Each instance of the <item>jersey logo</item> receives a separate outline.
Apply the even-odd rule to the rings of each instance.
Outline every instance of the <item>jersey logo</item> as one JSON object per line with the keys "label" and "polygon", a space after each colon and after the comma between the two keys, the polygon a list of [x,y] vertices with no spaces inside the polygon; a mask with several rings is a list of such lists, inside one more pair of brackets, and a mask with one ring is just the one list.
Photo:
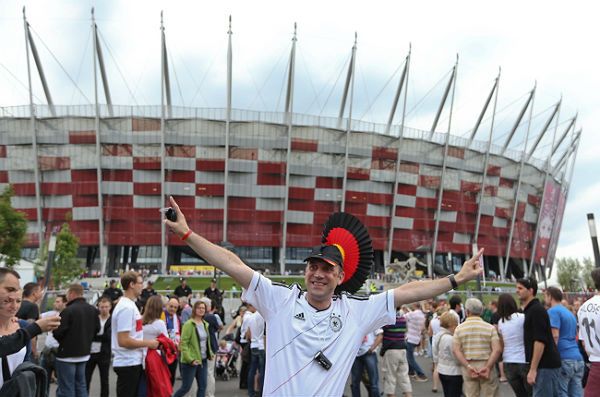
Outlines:
{"label": "jersey logo", "polygon": [[297,314],[293,317],[296,319],[300,320],[305,321],[305,317],[303,312]]}
{"label": "jersey logo", "polygon": [[341,329],[343,325],[340,317],[335,315],[336,314],[332,314],[330,318],[329,325],[330,328],[335,332],[339,332]]}

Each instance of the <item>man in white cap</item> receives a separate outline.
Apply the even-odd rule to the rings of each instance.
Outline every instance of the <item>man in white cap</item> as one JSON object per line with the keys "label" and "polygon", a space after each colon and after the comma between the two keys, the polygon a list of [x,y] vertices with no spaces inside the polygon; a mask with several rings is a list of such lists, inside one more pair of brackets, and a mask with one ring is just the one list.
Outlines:
{"label": "man in white cap", "polygon": [[365,335],[387,324],[394,323],[396,316],[395,308],[405,304],[434,297],[477,277],[482,272],[477,261],[483,250],[466,262],[458,274],[435,280],[412,282],[382,293],[365,298],[355,297],[344,293],[336,294],[336,288],[344,283],[345,271],[357,271],[344,266],[354,258],[341,244],[325,245],[316,248],[306,259],[305,279],[306,291],[301,290],[298,285],[287,286],[274,283],[249,267],[233,253],[210,242],[192,231],[188,226],[184,215],[171,196],[171,204],[177,214],[177,222],[165,220],[166,225],[206,261],[229,275],[244,288],[243,299],[254,305],[266,320],[266,364],[263,396],[301,395],[342,396],[354,360]]}

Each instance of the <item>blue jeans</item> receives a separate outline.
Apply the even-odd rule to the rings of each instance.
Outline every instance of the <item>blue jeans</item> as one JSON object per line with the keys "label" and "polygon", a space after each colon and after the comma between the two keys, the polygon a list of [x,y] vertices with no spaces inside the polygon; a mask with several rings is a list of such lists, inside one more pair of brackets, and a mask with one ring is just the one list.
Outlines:
{"label": "blue jeans", "polygon": [[259,384],[260,392],[262,393],[264,383],[265,361],[265,350],[260,350],[256,348],[251,348],[251,358],[250,365],[248,373],[248,397],[255,397],[256,393],[254,389],[254,380],[257,370],[259,373]]}
{"label": "blue jeans", "polygon": [[562,368],[538,368],[536,380],[535,384],[533,386],[533,397],[561,397],[560,388],[560,383],[559,379],[561,375],[560,370]]}
{"label": "blue jeans", "polygon": [[56,397],[88,397],[85,374],[86,368],[86,362],[73,363],[61,361],[57,358],[55,361],[55,368],[57,375],[57,379],[58,387]]}
{"label": "blue jeans", "polygon": [[351,389],[353,397],[360,397],[360,383],[362,378],[362,374],[365,368],[368,374],[370,384],[369,397],[379,397],[379,382],[377,365],[378,365],[376,353],[372,352],[368,352],[363,355],[356,357],[351,369]]}
{"label": "blue jeans", "polygon": [[419,376],[425,376],[424,372],[416,361],[414,357],[414,352],[415,348],[419,345],[408,342],[406,344],[407,355],[407,359],[409,366],[409,375],[411,375],[415,374]]}
{"label": "blue jeans", "polygon": [[560,397],[583,397],[582,381],[584,370],[584,365],[583,361],[577,360],[562,360],[562,364],[560,370],[559,384],[560,386]]}
{"label": "blue jeans", "polygon": [[195,366],[181,363],[180,370],[182,378],[182,383],[179,389],[175,393],[172,397],[182,397],[186,395],[191,388],[194,379],[196,379],[197,385],[198,387],[196,397],[204,397],[206,392],[208,367],[207,366],[207,359],[202,359],[202,365]]}

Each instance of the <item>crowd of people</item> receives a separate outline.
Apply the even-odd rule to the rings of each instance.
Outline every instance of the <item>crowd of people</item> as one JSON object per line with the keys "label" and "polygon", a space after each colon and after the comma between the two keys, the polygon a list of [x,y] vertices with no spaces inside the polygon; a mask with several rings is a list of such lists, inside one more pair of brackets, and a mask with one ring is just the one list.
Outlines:
{"label": "crowd of people", "polygon": [[[341,396],[348,381],[354,397],[359,396],[363,382],[370,396],[394,396],[398,387],[404,396],[412,396],[412,382],[431,382],[432,391],[442,391],[445,396],[499,396],[499,382],[508,382],[515,395],[541,397],[588,397],[600,395],[600,313],[600,294],[585,302],[572,302],[578,312],[571,311],[558,288],[543,290],[543,304],[536,298],[539,289],[534,278],[523,278],[516,281],[517,302],[511,294],[504,294],[487,306],[474,297],[463,302],[458,294],[445,301],[436,298],[477,277],[481,272],[478,262],[483,249],[464,263],[459,273],[438,279],[413,282],[362,298],[337,289],[347,281],[349,249],[336,243],[317,246],[306,259],[305,288],[277,284],[245,265],[236,255],[192,232],[174,200],[170,199],[177,212],[177,222],[166,221],[167,226],[200,255],[243,286],[242,303],[235,318],[225,327],[220,291],[215,279],[200,298],[184,281],[168,296],[159,295],[136,271],[123,272],[119,284],[111,283],[95,307],[86,302],[81,285],[73,284],[53,301],[53,310],[39,315],[38,303],[43,291],[38,284],[26,284],[21,291],[17,272],[0,267],[0,396],[34,396],[46,379],[57,381],[57,397],[87,396],[95,367],[99,367],[101,397],[109,396],[109,385],[116,383],[117,397],[157,396],[185,396],[196,383],[196,397],[215,395],[215,377],[239,373],[240,388],[247,389],[248,396]],[[431,354],[433,366],[431,381],[415,357]],[[38,352],[35,337],[43,332],[48,332],[44,347]],[[600,268],[591,273],[600,293]],[[174,386],[178,375],[182,381],[175,391]]]}
{"label": "crowd of people", "polygon": [[[39,314],[40,285],[33,283],[25,284],[21,297],[6,292],[17,275],[13,270],[0,269],[0,287],[2,298],[0,310],[0,341],[20,329],[22,341],[48,330],[43,348],[37,351],[34,337],[16,352],[4,355],[0,383],[8,382],[13,371],[23,362],[38,362],[46,371],[48,379],[57,383],[57,396],[88,396],[91,377],[98,366],[101,397],[108,397],[111,361],[116,376],[117,396],[185,396],[196,382],[196,396],[214,396],[216,375],[231,371],[239,376],[239,388],[248,390],[249,397],[261,395],[264,385],[266,354],[265,320],[252,304],[243,301],[232,321],[224,327],[225,319],[219,315],[223,296],[214,279],[201,298],[195,298],[184,278],[170,296],[157,295],[150,280],[144,288],[141,276],[134,272],[123,273],[119,286],[113,281],[94,307],[85,302],[81,285],[74,284],[54,299],[52,310]],[[598,295],[583,304],[581,297],[568,302],[559,288],[550,287],[543,291],[543,304],[537,299],[538,287],[534,278],[522,278],[515,283],[518,301],[506,292],[486,305],[474,297],[463,302],[458,294],[447,300],[429,300],[397,307],[394,322],[365,335],[352,365],[349,378],[353,397],[359,397],[362,382],[371,396],[394,396],[398,388],[404,396],[412,396],[412,382],[431,382],[433,392],[441,391],[445,397],[499,396],[499,383],[507,382],[516,396],[584,396],[598,395],[600,385],[597,366],[600,349],[595,323],[600,323]],[[415,356],[429,356],[432,360],[432,379],[428,379]],[[600,292],[600,270],[595,270],[592,276]],[[173,390],[178,370],[181,378],[181,388]],[[590,361],[595,371],[589,376]]]}
{"label": "crowd of people", "polygon": [[[548,287],[542,293],[543,303],[537,298],[538,286],[534,278],[523,278],[516,281],[517,301],[512,294],[504,293],[485,305],[478,298],[469,298],[463,303],[460,296],[454,295],[447,301],[432,300],[397,308],[396,321],[365,337],[351,371],[352,397],[360,397],[360,383],[365,383],[370,396],[394,396],[397,388],[407,397],[412,396],[412,382],[429,382],[415,358],[415,352],[432,358],[432,392],[437,393],[440,386],[445,397],[500,396],[500,383],[507,382],[516,397],[575,397],[600,395],[600,342],[596,324],[600,324],[600,294],[584,302],[580,296],[568,301],[558,287]],[[600,268],[591,273],[597,288],[600,292]],[[383,390],[380,392],[378,367],[381,371]],[[377,349],[382,359],[377,360]]]}
{"label": "crowd of people", "polygon": [[[51,382],[57,382],[57,397],[72,397],[88,396],[92,377],[97,366],[100,379],[100,397],[109,397],[111,364],[116,376],[117,396],[185,396],[196,380],[197,396],[214,396],[216,357],[228,357],[233,344],[223,340],[219,346],[218,334],[223,329],[222,292],[217,288],[215,279],[199,298],[193,300],[193,292],[185,280],[168,296],[158,295],[149,279],[144,289],[141,275],[134,272],[125,272],[119,282],[112,280],[94,307],[85,300],[83,287],[78,284],[69,285],[64,295],[58,294],[52,303],[53,309],[40,314],[39,306],[43,289],[36,283],[27,283],[20,289],[18,272],[0,267],[0,355],[2,363],[0,374],[0,396],[46,396]],[[37,335],[47,332],[42,348],[37,352]],[[179,389],[173,390],[178,371],[182,381]],[[25,392],[21,386],[27,376],[31,386]],[[13,341],[15,347],[3,343]],[[43,393],[36,394],[40,388],[45,389]]]}

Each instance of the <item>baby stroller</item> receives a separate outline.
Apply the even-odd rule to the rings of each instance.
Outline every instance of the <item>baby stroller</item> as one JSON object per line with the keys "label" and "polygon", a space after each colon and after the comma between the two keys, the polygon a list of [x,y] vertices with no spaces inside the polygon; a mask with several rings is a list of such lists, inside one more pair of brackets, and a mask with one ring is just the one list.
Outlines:
{"label": "baby stroller", "polygon": [[215,374],[223,380],[227,381],[231,378],[239,376],[236,365],[239,354],[239,347],[233,342],[229,341],[227,344],[227,351],[218,351],[216,355]]}

